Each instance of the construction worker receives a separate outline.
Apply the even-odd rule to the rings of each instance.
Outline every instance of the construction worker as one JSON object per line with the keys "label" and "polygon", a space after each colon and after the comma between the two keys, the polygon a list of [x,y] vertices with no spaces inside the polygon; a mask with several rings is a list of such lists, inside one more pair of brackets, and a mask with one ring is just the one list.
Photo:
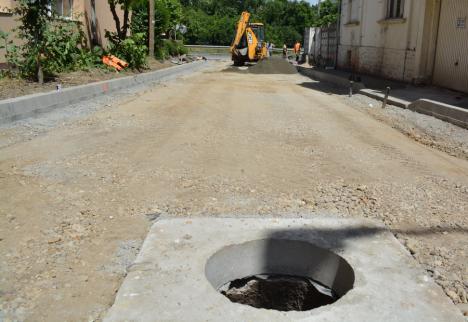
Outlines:
{"label": "construction worker", "polygon": [[268,48],[268,53],[269,57],[272,57],[273,53],[273,49],[274,45],[273,43],[269,43]]}
{"label": "construction worker", "polygon": [[299,60],[299,58],[301,47],[301,45],[299,41],[296,41],[295,45],[294,46],[294,52],[296,56],[296,62],[300,61]]}

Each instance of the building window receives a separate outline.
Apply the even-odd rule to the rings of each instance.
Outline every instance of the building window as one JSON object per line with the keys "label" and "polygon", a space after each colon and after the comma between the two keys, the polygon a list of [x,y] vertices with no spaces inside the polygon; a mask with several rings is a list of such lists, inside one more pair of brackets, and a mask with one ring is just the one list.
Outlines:
{"label": "building window", "polygon": [[359,0],[348,0],[348,23],[358,22],[359,20]]}
{"label": "building window", "polygon": [[403,18],[404,8],[404,0],[388,0],[387,7],[387,18],[390,19],[394,19]]}
{"label": "building window", "polygon": [[73,6],[73,0],[56,0],[55,3],[55,13],[60,17],[68,18],[72,18],[73,11],[72,13]]}

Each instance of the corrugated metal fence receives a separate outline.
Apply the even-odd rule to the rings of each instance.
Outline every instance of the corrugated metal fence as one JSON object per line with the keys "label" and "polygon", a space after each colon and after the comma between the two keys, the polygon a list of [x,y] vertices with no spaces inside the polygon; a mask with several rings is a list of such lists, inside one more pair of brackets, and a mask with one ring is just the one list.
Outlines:
{"label": "corrugated metal fence", "polygon": [[309,62],[319,67],[335,67],[337,58],[338,38],[338,28],[337,24],[332,24],[327,27],[315,28],[317,27],[306,28],[305,35],[305,41],[304,45],[306,55],[309,55]]}

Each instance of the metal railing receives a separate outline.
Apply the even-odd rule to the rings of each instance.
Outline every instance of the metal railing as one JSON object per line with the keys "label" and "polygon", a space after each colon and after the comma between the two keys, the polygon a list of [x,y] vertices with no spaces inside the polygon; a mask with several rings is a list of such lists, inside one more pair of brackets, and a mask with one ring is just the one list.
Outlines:
{"label": "metal railing", "polygon": [[[186,48],[191,49],[189,48],[200,49],[229,49],[230,47],[231,46],[212,45],[184,45]],[[275,48],[277,47],[273,48],[273,52],[278,53],[282,53],[282,48]],[[288,48],[288,51],[293,51],[293,48]]]}

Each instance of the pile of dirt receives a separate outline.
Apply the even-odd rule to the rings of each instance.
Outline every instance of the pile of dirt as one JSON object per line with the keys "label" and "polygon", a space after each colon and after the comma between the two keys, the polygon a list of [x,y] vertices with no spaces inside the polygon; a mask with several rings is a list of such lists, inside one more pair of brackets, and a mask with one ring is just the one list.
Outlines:
{"label": "pile of dirt", "polygon": [[255,74],[294,74],[298,73],[297,69],[286,60],[281,58],[269,58],[259,62],[255,65],[249,68],[249,72]]}

